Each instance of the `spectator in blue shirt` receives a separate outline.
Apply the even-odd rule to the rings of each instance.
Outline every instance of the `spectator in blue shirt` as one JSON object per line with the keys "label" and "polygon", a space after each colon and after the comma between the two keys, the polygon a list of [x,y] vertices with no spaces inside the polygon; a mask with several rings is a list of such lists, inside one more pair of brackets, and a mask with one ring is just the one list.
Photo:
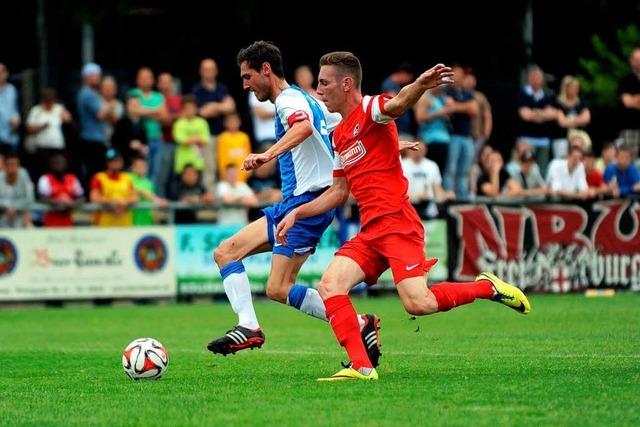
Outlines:
{"label": "spectator in blue shirt", "polygon": [[17,92],[14,86],[7,81],[9,76],[8,69],[4,64],[0,63],[0,154],[6,154],[16,150],[18,143],[18,136],[16,131],[19,126],[21,121],[18,109],[17,98]]}
{"label": "spectator in blue shirt", "polygon": [[106,148],[105,122],[112,113],[112,104],[104,102],[99,93],[102,73],[100,66],[94,63],[88,63],[82,69],[83,85],[77,97],[77,104],[80,129],[80,155],[83,165],[82,177],[84,185],[87,185],[92,176],[103,169],[103,160],[105,156]]}
{"label": "spectator in blue shirt", "polygon": [[616,162],[607,166],[604,173],[604,181],[612,188],[614,197],[625,197],[640,192],[640,174],[636,166],[632,162],[632,155],[629,147],[624,146],[619,148]]}

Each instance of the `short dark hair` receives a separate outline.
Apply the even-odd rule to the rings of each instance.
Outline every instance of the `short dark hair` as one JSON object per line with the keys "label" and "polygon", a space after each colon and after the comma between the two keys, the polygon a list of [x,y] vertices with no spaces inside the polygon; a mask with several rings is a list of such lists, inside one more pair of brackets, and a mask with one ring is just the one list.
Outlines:
{"label": "short dark hair", "polygon": [[359,60],[353,53],[345,51],[337,51],[335,52],[328,53],[322,56],[319,63],[320,67],[328,65],[336,66],[340,72],[341,75],[347,75],[353,78],[354,84],[357,88],[360,88],[362,80],[362,68]]}
{"label": "short dark hair", "polygon": [[138,154],[131,156],[130,163],[132,164],[138,161],[143,161],[148,162],[147,158],[146,157],[139,154]]}
{"label": "short dark hair", "polygon": [[190,103],[192,104],[196,104],[197,106],[197,102],[195,96],[191,94],[187,94],[182,97],[182,104],[183,106]]}
{"label": "short dark hair", "polygon": [[237,169],[237,164],[233,163],[228,163],[225,167],[225,171],[229,170],[230,169]]}
{"label": "short dark hair", "polygon": [[617,152],[623,152],[623,151],[627,153],[631,154],[631,150],[630,146],[625,143],[617,147]]}
{"label": "short dark hair", "polygon": [[245,60],[248,64],[249,68],[259,71],[265,62],[270,64],[272,72],[278,77],[283,78],[284,76],[282,56],[279,48],[271,42],[265,41],[256,41],[247,47],[240,50],[237,56],[237,63],[239,67]]}

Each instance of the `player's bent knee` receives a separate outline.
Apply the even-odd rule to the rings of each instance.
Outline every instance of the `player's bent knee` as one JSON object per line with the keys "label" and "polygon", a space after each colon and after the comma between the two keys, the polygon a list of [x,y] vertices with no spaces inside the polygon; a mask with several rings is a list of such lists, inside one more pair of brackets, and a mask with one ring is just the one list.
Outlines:
{"label": "player's bent knee", "polygon": [[222,267],[230,262],[234,260],[232,252],[233,244],[231,239],[224,240],[214,251],[213,256],[214,260],[219,267]]}
{"label": "player's bent knee", "polygon": [[419,316],[426,315],[434,313],[438,311],[437,303],[435,298],[420,298],[418,299],[410,299],[403,302],[405,309],[409,314]]}
{"label": "player's bent knee", "polygon": [[317,287],[318,292],[323,300],[327,300],[326,299],[336,295],[344,294],[345,292],[341,290],[337,283],[329,278],[323,276]]}
{"label": "player's bent knee", "polygon": [[266,294],[269,299],[285,304],[287,301],[288,295],[291,285],[283,286],[279,284],[277,285],[267,282]]}

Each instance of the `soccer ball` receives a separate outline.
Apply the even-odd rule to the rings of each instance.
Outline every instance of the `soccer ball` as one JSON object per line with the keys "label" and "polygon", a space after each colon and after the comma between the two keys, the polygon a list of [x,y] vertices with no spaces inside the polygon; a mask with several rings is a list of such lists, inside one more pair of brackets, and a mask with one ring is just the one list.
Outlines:
{"label": "soccer ball", "polygon": [[160,379],[166,371],[169,363],[168,354],[166,350],[162,344],[156,340],[151,338],[141,338],[133,341],[125,348],[122,358],[122,363],[124,371],[130,378],[135,380],[144,379]]}

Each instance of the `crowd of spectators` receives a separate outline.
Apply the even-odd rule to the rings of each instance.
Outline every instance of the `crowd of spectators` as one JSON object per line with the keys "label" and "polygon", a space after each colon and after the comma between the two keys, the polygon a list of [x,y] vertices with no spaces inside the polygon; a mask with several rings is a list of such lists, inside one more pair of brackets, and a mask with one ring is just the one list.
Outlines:
{"label": "crowd of spectators", "polygon": [[[40,102],[25,112],[18,108],[19,93],[11,83],[7,65],[0,64],[0,227],[72,226],[78,206],[93,202],[93,223],[102,226],[150,225],[158,222],[157,213],[174,202],[176,223],[189,223],[199,220],[195,208],[212,207],[212,219],[222,224],[245,224],[261,215],[259,207],[281,200],[278,166],[275,159],[252,173],[241,169],[244,158],[252,151],[265,151],[275,142],[274,105],[268,101],[261,102],[250,92],[247,99],[234,99],[224,83],[218,80],[217,63],[209,57],[200,61],[198,84],[181,94],[180,81],[167,71],[157,75],[148,67],[139,68],[134,82],[118,81],[93,62],[81,69],[82,84],[74,105],[63,106],[52,87],[40,91]],[[640,143],[640,47],[629,55],[630,73],[619,82],[619,97],[623,127],[617,140],[604,144],[599,156],[594,153],[589,132],[591,112],[580,92],[580,80],[570,75],[561,79],[556,96],[546,84],[544,71],[531,65],[514,107],[519,120],[518,137],[512,144],[494,141],[492,108],[487,96],[478,90],[474,70],[454,64],[455,85],[428,90],[412,110],[396,120],[401,140],[419,141],[418,150],[403,152],[402,165],[409,182],[409,197],[424,218],[438,216],[439,204],[453,199],[464,200],[476,197],[553,197],[583,199],[598,197],[625,197],[640,192],[640,177],[637,166]],[[395,94],[415,78],[411,64],[402,64],[381,83],[380,91]],[[315,97],[313,69],[304,65],[295,69],[295,84]],[[236,105],[248,105],[253,133],[246,134]],[[28,209],[37,201],[50,206],[48,211]],[[506,145],[513,145],[511,157],[505,165]]]}

